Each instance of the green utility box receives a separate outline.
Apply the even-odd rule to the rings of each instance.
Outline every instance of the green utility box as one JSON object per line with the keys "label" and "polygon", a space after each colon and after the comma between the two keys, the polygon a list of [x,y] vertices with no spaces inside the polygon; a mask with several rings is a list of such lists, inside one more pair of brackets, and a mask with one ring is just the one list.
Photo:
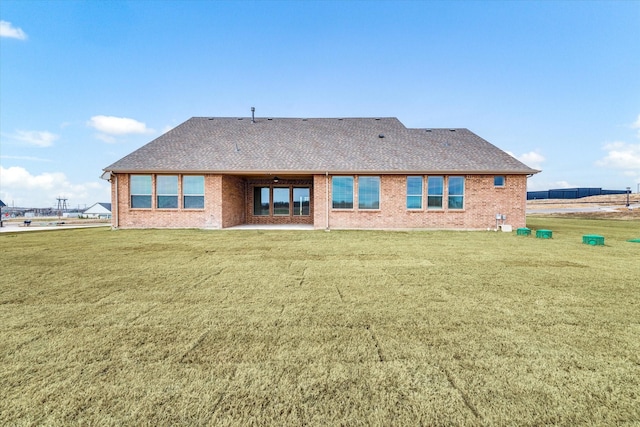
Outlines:
{"label": "green utility box", "polygon": [[552,230],[547,230],[541,229],[543,230],[537,230],[536,233],[536,238],[549,239],[553,238],[552,237]]}
{"label": "green utility box", "polygon": [[531,235],[531,231],[529,228],[523,227],[525,228],[518,228],[517,231],[517,235],[527,236]]}
{"label": "green utility box", "polygon": [[604,245],[604,237],[599,235],[584,235],[582,239],[583,244],[588,244],[593,246],[598,245]]}

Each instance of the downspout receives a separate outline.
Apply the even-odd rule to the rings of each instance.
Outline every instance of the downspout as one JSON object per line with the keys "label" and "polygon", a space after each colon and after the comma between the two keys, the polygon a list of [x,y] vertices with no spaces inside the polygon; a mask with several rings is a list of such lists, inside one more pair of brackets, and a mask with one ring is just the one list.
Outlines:
{"label": "downspout", "polygon": [[329,185],[328,172],[327,170],[325,174],[326,180],[325,184],[326,202],[326,226],[325,230],[329,232]]}
{"label": "downspout", "polygon": [[118,185],[118,175],[114,173],[115,177],[115,216],[114,221],[115,227],[113,228],[117,229],[119,226],[119,222],[118,224],[119,218],[118,214],[119,210],[119,206]]}

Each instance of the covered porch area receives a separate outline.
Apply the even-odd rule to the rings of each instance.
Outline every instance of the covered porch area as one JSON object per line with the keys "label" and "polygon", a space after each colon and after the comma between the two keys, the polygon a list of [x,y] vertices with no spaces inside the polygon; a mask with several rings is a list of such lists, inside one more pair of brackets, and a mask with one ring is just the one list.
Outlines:
{"label": "covered porch area", "polygon": [[253,226],[307,226],[299,228],[313,228],[314,221],[313,184],[313,175],[279,175],[226,177],[227,185],[222,185],[222,209],[228,213],[234,213],[233,218],[224,222],[223,228],[249,228]]}

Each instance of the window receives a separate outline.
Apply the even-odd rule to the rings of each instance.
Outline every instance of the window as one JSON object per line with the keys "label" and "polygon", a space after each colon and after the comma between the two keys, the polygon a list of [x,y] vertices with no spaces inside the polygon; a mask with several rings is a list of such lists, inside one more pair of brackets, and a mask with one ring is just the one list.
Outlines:
{"label": "window", "polygon": [[204,176],[183,176],[183,209],[204,209]]}
{"label": "window", "polygon": [[259,216],[269,216],[270,194],[270,187],[254,187],[254,198],[253,207],[254,215]]}
{"label": "window", "polygon": [[273,209],[274,215],[289,215],[290,211],[290,190],[287,186],[287,188],[273,188]]}
{"label": "window", "polygon": [[443,209],[443,184],[444,180],[442,176],[429,176],[428,179],[428,209]]}
{"label": "window", "polygon": [[504,187],[505,185],[505,176],[494,176],[494,186],[497,187]]}
{"label": "window", "polygon": [[131,193],[131,208],[152,208],[152,179],[151,175],[131,175],[130,191]]}
{"label": "window", "polygon": [[358,178],[358,209],[379,209],[380,205],[380,178],[378,177],[362,176]]}
{"label": "window", "polygon": [[448,209],[464,209],[464,177],[458,176],[454,176],[449,178],[448,183]]}
{"label": "window", "polygon": [[156,180],[157,208],[162,209],[178,209],[178,176],[172,175],[157,175]]}
{"label": "window", "polygon": [[332,207],[335,209],[353,209],[353,190],[354,178],[351,176],[334,176],[332,179]]}
{"label": "window", "polygon": [[421,176],[407,176],[407,197],[406,201],[407,209],[422,209],[422,186],[423,180]]}
{"label": "window", "polygon": [[300,188],[293,188],[293,216],[308,216],[310,213],[310,192],[309,188],[304,187]]}

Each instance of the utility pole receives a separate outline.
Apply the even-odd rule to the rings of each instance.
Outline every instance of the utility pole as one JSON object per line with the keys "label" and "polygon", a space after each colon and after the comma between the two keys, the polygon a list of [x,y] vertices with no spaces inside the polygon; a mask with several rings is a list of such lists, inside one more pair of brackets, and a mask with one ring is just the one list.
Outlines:
{"label": "utility pole", "polygon": [[55,200],[57,200],[57,206],[58,216],[59,218],[62,217],[62,213],[67,210],[67,201],[68,199],[60,197],[59,197]]}

